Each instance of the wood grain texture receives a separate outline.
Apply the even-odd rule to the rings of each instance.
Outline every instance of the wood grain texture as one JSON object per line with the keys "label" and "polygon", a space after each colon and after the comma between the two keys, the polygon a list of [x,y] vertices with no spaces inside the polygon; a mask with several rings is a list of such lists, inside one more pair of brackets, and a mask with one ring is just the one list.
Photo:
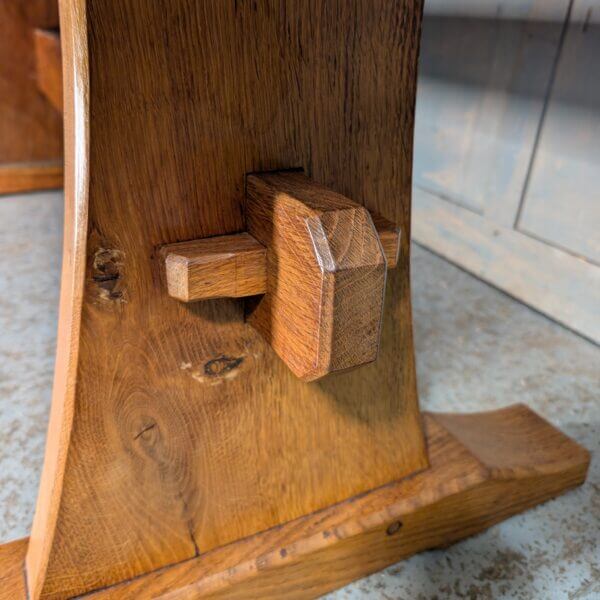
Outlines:
{"label": "wood grain texture", "polygon": [[91,596],[95,600],[163,598],[171,600],[191,600],[196,598],[251,599],[257,598],[302,600],[314,598],[423,550],[442,547],[479,532],[496,523],[584,483],[589,464],[590,454],[523,405],[515,405],[498,411],[467,415],[425,414],[425,420],[431,467],[422,473],[273,530],[215,551],[205,556]]}
{"label": "wood grain texture", "polygon": [[63,184],[63,166],[62,161],[45,163],[43,162],[33,163],[21,163],[0,165],[0,194],[9,194],[29,191],[61,188]]}
{"label": "wood grain texture", "polygon": [[370,215],[364,207],[312,181],[301,173],[292,171],[248,176],[246,184],[245,214],[248,232],[267,248],[267,289],[265,295],[249,306],[248,321],[265,339],[296,376],[305,381],[313,381],[333,372],[346,370],[373,362],[378,354],[386,277],[386,260]]}
{"label": "wood grain texture", "polygon": [[25,555],[28,547],[28,539],[21,539],[0,545],[0,600],[26,600],[27,596],[25,583],[24,568]]}
{"label": "wood grain texture", "polygon": [[36,76],[39,89],[56,109],[62,114],[63,103],[62,90],[62,63],[60,41],[60,36],[57,30],[36,29],[34,32],[34,41],[36,60]]}
{"label": "wood grain texture", "polygon": [[[55,161],[62,160],[62,117],[38,90],[36,82],[36,65],[33,34],[36,20],[46,22],[52,19],[35,18],[38,3],[19,0],[3,0],[0,4],[0,165]],[[42,10],[39,16],[45,14]]]}
{"label": "wood grain texture", "polygon": [[[27,562],[33,598],[80,594],[181,561],[423,469],[427,461],[416,396],[408,276],[413,108],[421,5],[410,0],[207,2],[172,0],[163,2],[79,0],[64,2],[61,8],[67,137],[66,234],[56,375],[46,459]],[[309,384],[298,381],[244,319],[243,300],[225,299],[186,305],[172,300],[166,291],[159,251],[161,245],[243,231],[244,174],[299,167],[311,178],[397,223],[404,233],[397,270],[389,272],[379,359],[366,367]]]}
{"label": "wood grain texture", "polygon": [[[95,600],[146,599],[155,598],[174,599],[217,598],[237,599],[270,598],[303,599],[314,598],[422,550],[445,546],[486,529],[497,522],[560,494],[584,481],[589,463],[589,453],[524,406],[516,405],[503,410],[469,415],[425,414],[425,422],[431,465],[426,471],[284,525],[208,553],[194,559],[87,596]],[[15,595],[10,600],[20,600],[23,596]]]}
{"label": "wood grain texture", "polygon": [[184,302],[188,302],[216,298],[240,298],[264,293],[266,289],[266,248],[246,232],[227,236],[219,236],[164,246],[161,250],[165,263],[165,274],[169,296]]}
{"label": "wood grain texture", "polygon": [[65,206],[62,264],[56,356],[51,407],[40,487],[26,558],[27,585],[31,598],[40,598],[55,542],[54,534],[59,518],[67,456],[74,422],[77,373],[84,286],[87,265],[86,248],[89,210],[89,127],[89,68],[87,38],[85,34],[86,10],[83,0],[67,3],[67,8],[61,10],[61,22],[64,59],[65,123]]}
{"label": "wood grain texture", "polygon": [[[263,294],[267,291],[267,253],[266,248],[246,232],[227,236],[218,236],[163,246],[160,251],[165,263],[165,278],[169,295],[174,298],[183,302],[194,302],[214,298],[238,298]],[[388,220],[378,215],[371,215],[380,240],[388,268],[394,268],[397,263],[400,245],[400,229]]]}

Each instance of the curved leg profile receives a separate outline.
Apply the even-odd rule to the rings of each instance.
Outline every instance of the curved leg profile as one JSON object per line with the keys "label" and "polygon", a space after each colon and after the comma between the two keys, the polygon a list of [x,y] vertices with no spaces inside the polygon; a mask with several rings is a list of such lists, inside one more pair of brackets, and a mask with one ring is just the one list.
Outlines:
{"label": "curved leg profile", "polygon": [[61,15],[66,119],[66,219],[56,372],[46,454],[31,539],[0,547],[0,598],[58,599],[79,596],[122,598],[270,597],[305,598],[316,596],[420,550],[450,543],[583,482],[589,458],[585,451],[523,406],[479,415],[420,415],[416,392],[409,282],[410,204],[413,125],[421,3],[410,0],[280,0],[229,1],[167,0],[62,0]]}

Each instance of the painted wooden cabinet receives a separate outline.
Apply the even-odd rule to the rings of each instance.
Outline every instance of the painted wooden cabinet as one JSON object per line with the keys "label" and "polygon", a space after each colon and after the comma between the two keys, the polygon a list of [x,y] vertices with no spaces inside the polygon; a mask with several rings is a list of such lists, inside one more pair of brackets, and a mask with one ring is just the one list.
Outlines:
{"label": "painted wooden cabinet", "polygon": [[518,223],[521,230],[600,265],[600,144],[600,2],[596,0],[578,0],[574,4],[561,53],[555,80],[550,94],[544,123],[533,162],[527,195]]}
{"label": "painted wooden cabinet", "polygon": [[600,0],[555,0],[545,1],[479,3],[476,8],[464,2],[426,2],[418,91],[415,146],[413,239],[591,339],[600,341],[600,82],[597,63],[600,50]]}

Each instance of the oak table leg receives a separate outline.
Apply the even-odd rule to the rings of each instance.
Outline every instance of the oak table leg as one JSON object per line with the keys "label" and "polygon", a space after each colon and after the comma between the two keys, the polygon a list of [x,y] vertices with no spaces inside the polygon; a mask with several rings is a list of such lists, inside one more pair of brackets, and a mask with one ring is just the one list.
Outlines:
{"label": "oak table leg", "polygon": [[[583,482],[589,454],[523,406],[480,415],[420,415],[416,390],[409,281],[410,202],[415,86],[422,3],[409,0],[261,0],[246,2],[182,0],[64,0],[61,4],[61,37],[64,71],[66,216],[57,355],[49,432],[36,512],[30,539],[0,547],[0,598],[23,598],[25,583],[31,600],[93,595],[112,598],[313,597],[422,549],[448,544]],[[201,282],[185,280],[204,240],[248,232],[259,245],[246,238],[233,263],[222,255],[200,274]],[[174,251],[184,283],[170,281],[165,247]],[[289,309],[296,303],[312,321],[306,323]]]}
{"label": "oak table leg", "polygon": [[[521,404],[503,410],[469,415],[425,414],[425,423],[431,462],[430,468],[408,479],[388,485],[356,498],[182,563],[86,596],[94,599],[157,598],[314,598],[422,550],[445,546],[465,537],[475,534],[508,517],[564,492],[584,482],[589,462],[589,453]],[[7,565],[4,580],[0,574],[0,590],[23,590],[22,562],[26,549],[26,539],[0,547],[0,566]],[[0,598],[23,599],[21,592],[3,596],[0,591]]]}

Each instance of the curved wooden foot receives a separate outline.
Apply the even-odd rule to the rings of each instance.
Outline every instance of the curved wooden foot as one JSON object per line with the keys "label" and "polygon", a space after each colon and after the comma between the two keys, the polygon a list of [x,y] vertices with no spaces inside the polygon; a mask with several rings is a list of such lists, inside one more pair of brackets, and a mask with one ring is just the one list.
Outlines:
{"label": "curved wooden foot", "polygon": [[[198,598],[313,598],[422,550],[445,546],[481,531],[502,520],[557,495],[584,482],[589,462],[589,453],[522,404],[498,411],[466,415],[450,414],[425,414],[425,422],[431,467],[421,473],[273,529],[133,580],[90,594],[94,598]],[[24,598],[23,569],[26,541],[21,540],[0,548],[0,598]]]}

